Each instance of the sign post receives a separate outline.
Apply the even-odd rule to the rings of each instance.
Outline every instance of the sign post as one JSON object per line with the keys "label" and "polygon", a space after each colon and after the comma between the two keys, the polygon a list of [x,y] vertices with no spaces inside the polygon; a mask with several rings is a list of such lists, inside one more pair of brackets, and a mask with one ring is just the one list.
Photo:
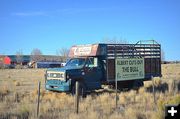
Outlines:
{"label": "sign post", "polygon": [[117,103],[118,99],[117,92],[117,81],[132,80],[139,79],[143,79],[144,77],[144,58],[115,58],[115,72],[116,74],[115,79],[116,95],[116,109],[117,107]]}
{"label": "sign post", "polygon": [[117,108],[118,97],[117,94],[117,78],[115,79],[116,81],[115,81],[116,93],[116,110]]}
{"label": "sign post", "polygon": [[[117,92],[117,77],[115,77],[115,82],[116,94],[116,110],[117,108],[118,99]],[[115,61],[117,59],[116,48],[115,49]],[[115,69],[116,67],[118,65],[115,65]]]}

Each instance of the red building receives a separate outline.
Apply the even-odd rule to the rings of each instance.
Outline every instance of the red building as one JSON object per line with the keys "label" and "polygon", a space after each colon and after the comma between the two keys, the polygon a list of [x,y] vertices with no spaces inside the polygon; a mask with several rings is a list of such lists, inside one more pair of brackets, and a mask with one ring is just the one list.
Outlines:
{"label": "red building", "polygon": [[5,65],[10,65],[11,64],[11,60],[10,57],[6,56],[5,55],[3,62]]}

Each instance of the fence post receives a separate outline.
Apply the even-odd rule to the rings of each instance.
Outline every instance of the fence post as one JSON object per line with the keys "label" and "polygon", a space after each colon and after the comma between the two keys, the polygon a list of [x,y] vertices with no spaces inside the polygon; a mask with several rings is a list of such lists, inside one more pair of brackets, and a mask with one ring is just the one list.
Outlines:
{"label": "fence post", "polygon": [[75,94],[76,92],[75,99],[75,110],[78,115],[79,109],[79,82],[77,80],[75,85],[77,86],[75,86],[76,90],[76,91]]}
{"label": "fence post", "polygon": [[136,101],[136,97],[135,97],[137,93],[137,91],[136,89],[134,96],[133,94],[133,98],[134,104]]}
{"label": "fence post", "polygon": [[156,103],[155,90],[155,86],[153,76],[151,76],[152,83],[153,87],[153,93],[154,103],[156,107]]}
{"label": "fence post", "polygon": [[39,115],[39,109],[40,97],[40,90],[41,82],[39,80],[38,85],[38,94],[37,107],[37,118]]}
{"label": "fence post", "polygon": [[176,80],[173,80],[173,84],[174,96],[177,94],[177,87]]}
{"label": "fence post", "polygon": [[19,101],[19,96],[17,92],[16,91],[14,95],[15,99],[15,102],[18,103]]}

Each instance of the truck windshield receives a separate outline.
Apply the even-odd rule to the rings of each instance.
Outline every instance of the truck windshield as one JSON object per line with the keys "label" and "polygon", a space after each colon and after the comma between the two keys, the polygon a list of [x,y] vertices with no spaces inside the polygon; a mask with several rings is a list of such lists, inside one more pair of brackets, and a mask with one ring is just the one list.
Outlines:
{"label": "truck windshield", "polygon": [[71,59],[67,62],[66,66],[80,67],[83,67],[85,63],[85,58],[75,58]]}

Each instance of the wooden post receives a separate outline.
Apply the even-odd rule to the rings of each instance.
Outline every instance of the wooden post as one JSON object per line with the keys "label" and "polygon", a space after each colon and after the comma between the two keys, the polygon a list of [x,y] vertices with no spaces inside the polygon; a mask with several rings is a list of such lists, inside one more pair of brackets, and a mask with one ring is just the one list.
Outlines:
{"label": "wooden post", "polygon": [[37,107],[37,118],[39,115],[39,109],[40,97],[40,88],[41,82],[39,80],[38,85],[38,94]]}
{"label": "wooden post", "polygon": [[155,92],[155,88],[153,76],[151,77],[153,88],[153,93],[154,103],[156,106],[156,101]]}
{"label": "wooden post", "polygon": [[177,94],[177,89],[176,80],[173,80],[173,84],[174,96]]}
{"label": "wooden post", "polygon": [[18,103],[19,101],[19,96],[17,92],[16,91],[14,95],[15,99],[15,102]]}
{"label": "wooden post", "polygon": [[133,96],[133,100],[135,104],[136,100],[136,97],[135,97],[137,93],[136,91],[138,90],[136,90],[134,95]]}
{"label": "wooden post", "polygon": [[75,110],[78,115],[79,109],[79,82],[77,80],[75,86],[76,84],[76,90],[75,94],[76,92],[75,99]]}

